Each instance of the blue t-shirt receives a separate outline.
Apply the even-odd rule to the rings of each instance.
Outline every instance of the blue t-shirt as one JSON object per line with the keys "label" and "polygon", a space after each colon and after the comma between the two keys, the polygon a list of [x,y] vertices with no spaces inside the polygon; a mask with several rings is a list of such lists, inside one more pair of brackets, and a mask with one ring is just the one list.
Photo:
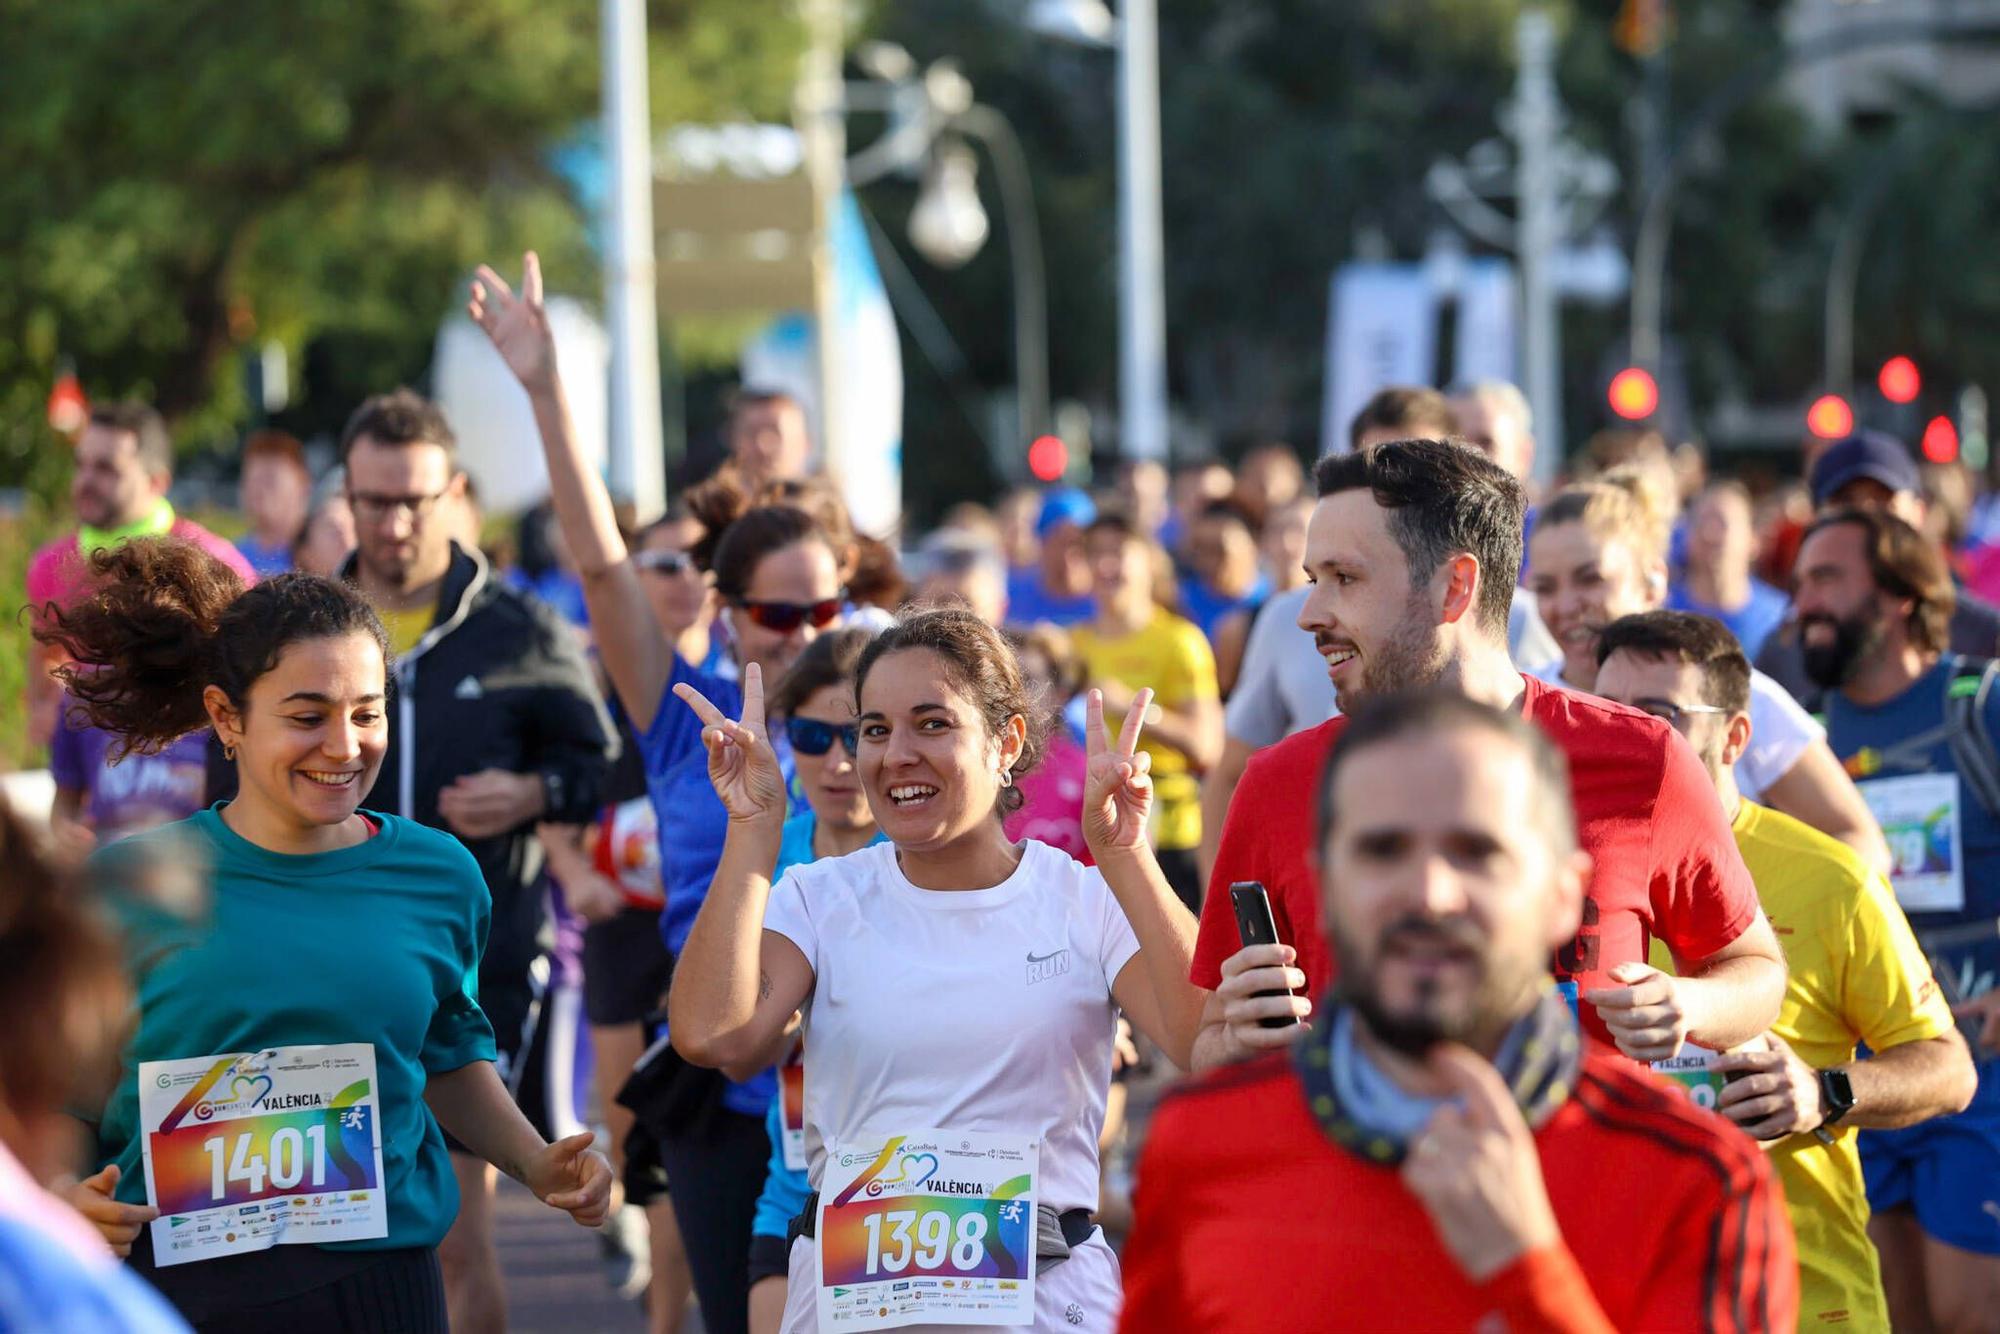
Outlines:
{"label": "blue t-shirt", "polygon": [[1737,639],[1747,657],[1755,659],[1767,638],[1784,622],[1789,611],[1789,601],[1784,594],[1766,583],[1752,578],[1749,599],[1739,609],[1727,610],[1701,603],[1690,596],[1684,585],[1677,583],[1670,588],[1667,603],[1668,609],[1697,613],[1722,621]]}
{"label": "blue t-shirt", "polygon": [[1241,609],[1256,609],[1269,597],[1271,585],[1268,575],[1260,573],[1252,588],[1240,597],[1225,596],[1216,592],[1197,576],[1190,574],[1180,579],[1181,614],[1200,628],[1205,637],[1213,641],[1218,625],[1228,614]]}
{"label": "blue t-shirt", "polygon": [[106,1252],[103,1265],[93,1268],[24,1219],[0,1217],[0,1332],[73,1332],[84,1334],[188,1334],[189,1326],[157,1292]]}
{"label": "blue t-shirt", "polygon": [[[786,1237],[790,1223],[803,1208],[811,1190],[807,1170],[788,1168],[784,1162],[782,1101],[774,1096],[765,1120],[772,1150],[767,1170],[766,1183],[756,1207],[752,1235]],[[808,807],[785,822],[773,883],[793,866],[814,862],[813,841],[816,830],[816,816]],[[870,844],[882,842],[885,837],[879,830]]]}
{"label": "blue t-shirt", "polygon": [[[1829,744],[1861,782],[1907,774],[1957,772],[1944,734],[1946,686],[1968,660],[1948,654],[1897,698],[1873,709],[1856,705],[1838,691],[1828,693],[1826,720]],[[2000,915],[2000,821],[1983,807],[1968,784],[1960,783],[1959,813],[1964,904],[1958,912],[1912,911],[1906,913],[1921,945],[1927,932],[1977,923],[1990,923]],[[1978,944],[1926,950],[1937,973],[1957,990],[1958,998],[1971,999],[1993,989],[2000,966],[2000,941],[1990,933]],[[2000,1058],[1981,1061],[1979,1090],[1971,1110],[1988,1118],[2000,1116]],[[1929,732],[1940,733],[1934,743],[1911,754],[1897,752],[1898,745]],[[2000,690],[1988,698],[1987,723],[1993,735],[2000,736]]]}
{"label": "blue t-shirt", "polygon": [[295,569],[291,544],[274,543],[267,545],[258,541],[254,535],[247,533],[234,540],[233,544],[261,580]]}
{"label": "blue t-shirt", "polygon": [[[676,654],[670,678],[651,726],[639,738],[648,791],[659,830],[661,873],[666,899],[659,926],[668,952],[679,957],[718,866],[727,829],[728,812],[709,781],[701,720],[688,705],[672,694],[672,686],[686,681],[730,718],[740,716],[743,703],[740,682],[698,669]],[[775,1092],[775,1078],[768,1071],[743,1084],[731,1082],[724,1096],[724,1106],[747,1115],[762,1117]],[[785,733],[778,728],[770,737],[789,789],[794,779],[793,759]]]}
{"label": "blue t-shirt", "polygon": [[1067,598],[1054,596],[1045,590],[1039,568],[1030,566],[1010,570],[1007,583],[1008,606],[1006,618],[1008,624],[1025,626],[1043,622],[1066,627],[1090,620],[1096,614],[1093,599],[1088,595]]}
{"label": "blue t-shirt", "polygon": [[[141,1016],[99,1131],[102,1150],[121,1167],[117,1199],[144,1202],[137,1081],[140,1063],[311,1045],[368,1043],[375,1053],[388,1233],[381,1238],[330,1244],[325,1249],[363,1251],[436,1245],[457,1216],[458,1189],[439,1126],[424,1101],[427,1077],[496,1058],[492,1030],[476,999],[476,974],[491,915],[491,897],[477,863],[457,839],[398,817],[371,813],[380,831],[353,847],[312,855],[283,855],[254,845],[227,827],[218,806],[96,852],[91,869],[115,892]],[[210,902],[194,921],[173,915],[144,897],[136,872],[148,865],[183,866],[206,863]]]}

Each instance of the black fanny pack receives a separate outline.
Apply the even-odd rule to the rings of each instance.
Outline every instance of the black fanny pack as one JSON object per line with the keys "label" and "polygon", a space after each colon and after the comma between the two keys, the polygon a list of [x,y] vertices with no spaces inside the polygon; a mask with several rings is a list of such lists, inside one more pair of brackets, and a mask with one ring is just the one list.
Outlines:
{"label": "black fanny pack", "polygon": [[727,1110],[722,1101],[728,1082],[720,1072],[688,1064],[662,1035],[645,1051],[616,1095],[616,1102],[632,1111],[639,1122],[656,1138],[697,1138],[718,1124]]}

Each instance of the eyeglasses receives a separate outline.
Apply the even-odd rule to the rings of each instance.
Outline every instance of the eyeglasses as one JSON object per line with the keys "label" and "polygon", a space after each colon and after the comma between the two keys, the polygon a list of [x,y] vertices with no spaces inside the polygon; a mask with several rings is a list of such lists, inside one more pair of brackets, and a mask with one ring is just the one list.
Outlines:
{"label": "eyeglasses", "polygon": [[792,749],[798,754],[814,757],[825,755],[837,739],[849,757],[855,756],[858,746],[858,723],[836,724],[802,718],[789,718],[786,723],[786,730]]}
{"label": "eyeglasses", "polygon": [[1683,717],[1701,715],[1726,715],[1731,711],[1722,707],[1699,704],[1681,704],[1664,699],[1648,698],[1633,701],[1633,707],[1665,722],[1679,730]]}
{"label": "eyeglasses", "polygon": [[839,618],[843,607],[842,598],[836,597],[808,604],[772,601],[739,600],[737,604],[757,626],[776,633],[790,633],[809,621],[815,629],[824,629]]}
{"label": "eyeglasses", "polygon": [[423,495],[391,496],[350,491],[347,498],[358,517],[371,521],[379,521],[399,510],[407,510],[413,519],[421,519],[429,515],[448,492],[448,488],[437,492]]}
{"label": "eyeglasses", "polygon": [[643,570],[673,576],[683,575],[696,569],[694,560],[687,552],[649,551],[636,554],[633,558],[634,567]]}

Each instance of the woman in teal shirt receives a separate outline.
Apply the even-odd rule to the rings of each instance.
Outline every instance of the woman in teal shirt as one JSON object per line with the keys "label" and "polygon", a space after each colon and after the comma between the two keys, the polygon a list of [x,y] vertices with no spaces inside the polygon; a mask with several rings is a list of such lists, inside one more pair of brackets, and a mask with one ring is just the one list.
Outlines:
{"label": "woman in teal shirt", "polygon": [[[435,1247],[457,1213],[456,1187],[439,1126],[586,1227],[603,1221],[612,1176],[585,1133],[548,1145],[523,1118],[494,1071],[492,1033],[473,991],[491,903],[476,862],[452,837],[395,817],[360,812],[387,749],[387,642],[379,619],[352,588],[310,575],[283,575],[244,591],[234,575],[193,545],[154,538],[95,555],[95,588],[37,632],[77,662],[66,681],[89,720],[145,750],[213,725],[238,772],[235,800],[99,852],[93,866],[122,896],[139,1013],[123,1076],[98,1126],[106,1166],[77,1188],[72,1200],[198,1328],[242,1329],[247,1319],[292,1334],[349,1329],[443,1331],[447,1323]],[[151,890],[161,873],[192,864],[203,868],[198,904],[164,901]]]}

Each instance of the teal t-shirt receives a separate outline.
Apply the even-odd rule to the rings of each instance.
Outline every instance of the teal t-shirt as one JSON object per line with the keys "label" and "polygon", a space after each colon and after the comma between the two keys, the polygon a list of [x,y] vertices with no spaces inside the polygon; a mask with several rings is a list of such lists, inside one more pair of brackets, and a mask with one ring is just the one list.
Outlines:
{"label": "teal t-shirt", "polygon": [[[119,1200],[144,1203],[145,1181],[139,1137],[137,1075],[140,1062],[184,1059],[286,1046],[369,1043],[375,1050],[388,1233],[382,1238],[328,1244],[330,1250],[372,1250],[435,1245],[450,1227],[458,1208],[457,1187],[441,1131],[423,1099],[427,1077],[496,1058],[492,1029],[476,1000],[476,975],[489,924],[492,900],[476,861],[455,838],[394,816],[370,813],[380,830],[364,843],[328,853],[292,856],[264,850],[228,829],[217,807],[109,846],[93,856],[92,868],[119,906],[139,1007],[139,1024],[98,1131],[105,1160],[120,1164]],[[193,920],[164,911],[137,892],[129,870],[155,860],[174,868],[205,861],[209,901]]]}

